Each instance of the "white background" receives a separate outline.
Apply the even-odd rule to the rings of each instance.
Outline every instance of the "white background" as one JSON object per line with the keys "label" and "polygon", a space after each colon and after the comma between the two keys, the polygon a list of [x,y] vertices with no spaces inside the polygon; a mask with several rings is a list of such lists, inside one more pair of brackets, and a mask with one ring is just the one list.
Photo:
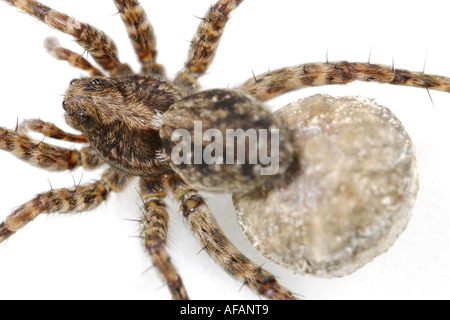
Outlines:
{"label": "white background", "polygon": [[[233,14],[223,37],[215,62],[201,82],[205,88],[235,86],[255,74],[280,67],[308,62],[325,61],[327,49],[329,60],[367,61],[371,50],[371,62],[387,64],[395,63],[395,67],[421,71],[427,55],[425,71],[450,76],[450,51],[447,1],[349,1],[247,0]],[[365,83],[345,86],[321,87],[295,92],[270,102],[272,106],[278,107],[290,101],[320,92],[338,95],[361,95],[376,98],[378,102],[391,108],[407,128],[417,148],[421,181],[421,187],[410,224],[391,250],[354,274],[341,279],[318,279],[296,275],[262,258],[243,236],[236,222],[229,196],[219,197],[208,195],[208,203],[234,244],[251,258],[276,275],[281,283],[307,299],[415,299],[450,298],[450,223],[448,185],[450,181],[450,155],[449,151],[450,124],[450,95],[431,91],[434,107],[425,89]],[[132,299],[165,299],[171,297],[154,270],[146,271],[151,264],[137,239],[138,225],[127,220],[139,217],[139,199],[135,187],[131,186],[121,194],[114,194],[99,209],[85,214],[40,216],[0,247],[0,299],[19,298]],[[51,29],[4,3],[0,3],[1,76],[0,81],[0,126],[13,128],[18,120],[37,117],[65,127],[61,105],[62,96],[71,79],[80,76],[81,72],[53,59],[43,48],[44,37],[57,36],[63,45],[82,53],[71,38]],[[169,250],[192,299],[255,299],[254,294],[220,270],[205,252],[197,254],[201,247],[191,235],[176,207],[171,205]],[[151,1],[141,0],[158,35],[159,61],[166,65],[169,75],[173,76],[183,66],[190,40],[201,17],[213,0],[175,0]],[[80,181],[87,182],[98,177],[99,172],[88,173],[78,169],[73,172],[49,173],[23,163],[6,152],[0,152],[0,220],[4,219],[10,211],[39,192],[52,188],[70,186]],[[137,71],[138,66],[121,21],[112,2],[83,0],[63,1],[49,0],[44,3],[100,28],[116,40],[122,60],[129,61]]]}

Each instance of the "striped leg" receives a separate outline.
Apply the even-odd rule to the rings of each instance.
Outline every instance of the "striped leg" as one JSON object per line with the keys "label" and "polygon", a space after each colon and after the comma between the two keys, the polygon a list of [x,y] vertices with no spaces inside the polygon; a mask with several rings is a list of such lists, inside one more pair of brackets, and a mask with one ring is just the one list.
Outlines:
{"label": "striped leg", "polygon": [[149,254],[154,264],[170,291],[174,300],[185,300],[189,299],[185,288],[180,277],[175,269],[165,248],[166,244],[167,231],[168,227],[168,214],[163,200],[166,193],[160,180],[141,178],[140,185],[141,196],[144,203],[143,214],[141,220],[141,237],[145,248]]}
{"label": "striped leg", "polygon": [[28,119],[21,124],[20,129],[23,132],[29,129],[30,130],[36,132],[42,133],[44,136],[60,140],[78,143],[87,143],[88,141],[87,137],[83,135],[80,135],[68,133],[59,128],[53,123],[43,121],[39,119]]}
{"label": "striped leg", "polygon": [[59,128],[53,123],[43,121],[39,119],[29,119],[22,122],[19,129],[23,132],[29,129],[30,130],[36,132],[42,133],[44,136],[55,139],[72,142],[81,143],[85,143],[89,141],[84,135],[68,133],[63,130]]}
{"label": "striped leg", "polygon": [[270,299],[283,300],[294,300],[295,298],[290,291],[281,286],[277,281],[275,277],[254,263],[246,257],[235,247],[230,242],[217,224],[210,211],[203,199],[195,190],[186,185],[178,177],[174,176],[170,178],[169,184],[177,200],[181,201],[181,206],[184,216],[187,220],[190,228],[195,236],[201,243],[213,259],[228,273],[257,293]]}
{"label": "striped leg", "polygon": [[238,88],[261,100],[265,101],[276,97],[286,92],[312,86],[316,86],[336,84],[346,84],[355,81],[375,82],[418,87],[423,88],[450,92],[450,78],[436,75],[430,75],[420,72],[413,72],[401,69],[395,69],[390,66],[365,63],[358,63],[343,61],[340,62],[313,63],[283,68],[256,76],[250,79]]}
{"label": "striped leg", "polygon": [[8,151],[18,158],[32,165],[51,171],[56,171],[71,170],[80,166],[89,169],[96,168],[104,164],[91,147],[85,147],[80,150],[82,151],[68,149],[51,145],[43,142],[32,139],[20,132],[0,127],[0,149]]}
{"label": "striped leg", "polygon": [[61,47],[57,39],[52,37],[46,39],[44,44],[49,53],[56,59],[66,61],[72,66],[87,72],[94,76],[103,76],[105,75],[91,64],[84,58],[79,54],[72,51],[68,49]]}
{"label": "striped leg", "polygon": [[192,41],[188,55],[188,59],[182,72],[177,75],[176,83],[188,88],[195,89],[199,77],[204,74],[212,62],[224,29],[230,17],[230,13],[241,4],[244,0],[220,0],[213,4],[209,9],[205,16],[202,20]]}
{"label": "striped leg", "polygon": [[119,191],[123,189],[130,180],[130,176],[114,169],[109,168],[105,171],[100,180],[93,183],[73,187],[65,189],[58,189],[39,194],[33,199],[19,207],[6,218],[4,222],[0,224],[0,243],[22,228],[29,222],[36,218],[39,214],[46,214],[58,212],[61,213],[72,213],[86,211],[93,209],[106,199],[110,191]]}
{"label": "striped leg", "polygon": [[74,37],[76,42],[90,53],[94,58],[102,67],[106,71],[110,72],[111,75],[119,75],[130,74],[131,70],[128,65],[121,63],[118,57],[117,47],[111,38],[101,31],[87,24],[80,22],[73,18],[65,14],[52,9],[37,1],[31,0],[5,0],[5,1],[23,11],[52,27]]}
{"label": "striped leg", "polygon": [[156,37],[152,26],[143,8],[137,0],[113,0],[119,12],[127,30],[131,42],[142,66],[141,72],[146,73],[164,75],[165,71],[162,65],[156,63],[157,52],[156,45]]}

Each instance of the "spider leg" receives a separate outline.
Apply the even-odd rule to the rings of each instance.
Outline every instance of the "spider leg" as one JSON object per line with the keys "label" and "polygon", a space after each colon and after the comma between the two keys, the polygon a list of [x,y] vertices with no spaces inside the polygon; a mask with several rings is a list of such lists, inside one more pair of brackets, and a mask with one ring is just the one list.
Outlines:
{"label": "spider leg", "polygon": [[71,188],[51,190],[37,195],[35,198],[22,205],[12,212],[0,225],[0,243],[22,228],[29,222],[36,218],[40,214],[46,214],[58,212],[61,213],[72,213],[86,211],[93,209],[106,199],[111,190],[117,192],[123,189],[130,180],[131,176],[109,167],[103,174],[100,180],[89,184],[76,186]]}
{"label": "spider leg", "polygon": [[431,75],[420,72],[413,72],[402,69],[396,69],[390,66],[367,63],[360,63],[341,61],[342,62],[312,63],[283,68],[256,76],[250,79],[238,88],[261,100],[265,101],[276,97],[286,92],[312,86],[316,86],[336,84],[346,84],[355,81],[375,82],[417,87],[450,92],[450,78],[436,75]]}
{"label": "spider leg", "polygon": [[148,19],[146,14],[143,8],[137,0],[113,0],[119,12],[127,30],[130,40],[142,66],[141,72],[146,73],[164,75],[165,72],[164,67],[156,62],[157,53],[156,44],[156,38],[153,27]]}
{"label": "spider leg", "polygon": [[141,178],[140,185],[141,196],[144,203],[143,214],[141,220],[141,237],[145,248],[149,254],[154,264],[165,282],[169,289],[174,300],[185,300],[189,299],[185,288],[181,279],[172,263],[168,254],[165,248],[168,225],[168,213],[163,200],[166,195],[166,192],[160,180]]}
{"label": "spider leg", "polygon": [[56,171],[71,170],[81,166],[88,169],[98,168],[103,162],[91,147],[83,147],[81,151],[69,149],[51,145],[43,142],[35,140],[20,132],[0,127],[0,149],[8,151],[18,158],[32,165],[52,171]]}
{"label": "spider leg", "polygon": [[87,24],[80,22],[73,18],[65,14],[52,9],[37,1],[31,0],[5,0],[5,1],[23,11],[52,27],[74,37],[76,42],[90,53],[101,66],[112,75],[117,75],[132,74],[131,70],[129,66],[120,62],[116,46],[112,39],[103,32]]}
{"label": "spider leg", "polygon": [[72,51],[68,49],[61,47],[57,39],[53,37],[46,38],[46,39],[44,44],[49,53],[55,58],[59,60],[67,61],[71,66],[78,68],[87,72],[95,76],[104,76],[104,74],[95,67],[79,54]]}
{"label": "spider leg", "polygon": [[60,140],[78,143],[87,143],[88,141],[87,137],[83,135],[72,134],[65,131],[59,128],[53,123],[43,121],[39,119],[30,119],[23,121],[20,127],[22,131],[28,129],[32,131],[42,133],[44,136]]}
{"label": "spider leg", "polygon": [[197,79],[204,74],[212,62],[224,29],[230,17],[230,13],[241,4],[244,0],[220,0],[213,4],[209,9],[205,16],[202,20],[193,38],[188,54],[188,58],[183,71],[178,74],[175,80],[176,83],[185,87],[194,89],[197,85]]}
{"label": "spider leg", "polygon": [[292,300],[296,299],[291,292],[280,285],[277,281],[274,276],[269,273],[243,255],[237,248],[233,246],[222,231],[213,217],[203,198],[195,190],[184,184],[181,179],[175,175],[170,178],[168,182],[177,200],[181,201],[181,208],[191,230],[207,251],[212,258],[228,273],[246,285],[258,294],[270,299],[281,300]]}

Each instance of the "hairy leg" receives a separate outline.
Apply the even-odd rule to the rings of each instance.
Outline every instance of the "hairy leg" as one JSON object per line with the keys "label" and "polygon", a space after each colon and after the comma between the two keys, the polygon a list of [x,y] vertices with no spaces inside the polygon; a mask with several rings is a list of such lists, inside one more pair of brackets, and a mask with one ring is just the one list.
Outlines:
{"label": "hairy leg", "polygon": [[0,127],[0,149],[10,152],[19,159],[37,167],[52,171],[56,171],[71,170],[80,166],[89,169],[97,168],[104,163],[91,147],[82,148],[81,151],[69,149],[51,145],[43,142],[35,140],[20,132]]}
{"label": "hairy leg", "polygon": [[127,30],[130,40],[142,66],[141,72],[146,73],[164,75],[165,71],[162,65],[156,63],[157,52],[156,45],[156,37],[152,26],[143,8],[137,0],[113,0],[119,12]]}
{"label": "hairy leg", "polygon": [[87,137],[83,135],[73,134],[66,132],[58,127],[52,123],[43,121],[39,119],[28,119],[23,122],[20,127],[21,131],[27,130],[28,129],[32,131],[42,133],[44,136],[60,140],[78,143],[87,143],[88,141]]}
{"label": "hairy leg", "polygon": [[212,62],[224,29],[230,17],[230,13],[241,4],[244,0],[220,0],[213,4],[209,9],[205,16],[202,20],[193,38],[188,55],[188,59],[182,72],[177,75],[176,83],[188,88],[195,89],[199,77],[204,74]]}
{"label": "hairy leg", "polygon": [[167,235],[168,223],[168,213],[163,200],[166,195],[166,192],[160,180],[142,178],[140,181],[140,190],[142,199],[144,203],[143,214],[141,220],[141,237],[145,248],[149,254],[154,264],[170,291],[174,300],[185,300],[189,299],[185,288],[181,279],[172,263],[170,258],[165,248]]}
{"label": "hairy leg", "polygon": [[423,88],[450,92],[450,78],[436,75],[430,75],[420,72],[413,72],[402,69],[396,69],[390,66],[367,63],[358,63],[343,61],[339,62],[312,63],[283,68],[256,76],[250,79],[238,88],[261,100],[265,101],[276,97],[286,92],[312,86],[316,86],[336,84],[346,84],[355,81],[375,82],[418,87]]}
{"label": "hairy leg", "polygon": [[123,189],[130,180],[131,176],[111,168],[105,171],[100,180],[89,184],[72,187],[72,188],[52,190],[38,195],[33,199],[20,206],[10,214],[0,226],[0,243],[22,228],[29,222],[36,218],[39,214],[46,214],[58,212],[61,213],[72,213],[86,211],[93,209],[106,199],[110,191],[119,191]]}
{"label": "hairy leg", "polygon": [[224,234],[213,217],[203,198],[193,189],[183,183],[181,179],[176,176],[172,176],[168,182],[177,200],[181,201],[181,206],[184,216],[187,220],[190,228],[196,237],[201,243],[210,255],[225,271],[257,293],[270,299],[283,300],[291,300],[295,299],[291,292],[280,285],[275,278],[275,277],[247,258],[235,247],[231,243]]}
{"label": "hairy leg", "polygon": [[118,56],[117,48],[112,39],[103,32],[87,24],[80,22],[73,18],[65,14],[52,9],[37,1],[31,0],[5,0],[5,1],[23,11],[52,27],[74,37],[76,42],[90,53],[103,69],[109,72],[113,75],[131,74],[131,70],[128,65],[121,63]]}
{"label": "hairy leg", "polygon": [[46,38],[46,39],[44,44],[49,53],[56,59],[66,61],[72,66],[87,72],[94,76],[104,76],[104,74],[96,68],[84,58],[79,54],[72,51],[68,49],[61,47],[57,39],[52,37]]}

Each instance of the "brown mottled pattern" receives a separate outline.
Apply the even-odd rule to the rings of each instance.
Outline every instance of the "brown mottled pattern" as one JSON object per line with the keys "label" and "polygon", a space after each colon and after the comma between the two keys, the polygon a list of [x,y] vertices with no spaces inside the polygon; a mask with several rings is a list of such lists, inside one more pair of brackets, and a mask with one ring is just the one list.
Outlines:
{"label": "brown mottled pattern", "polygon": [[103,32],[87,24],[80,22],[69,16],[44,5],[37,1],[29,0],[7,0],[6,2],[31,15],[50,26],[74,37],[77,43],[87,50],[102,67],[113,75],[130,74],[131,70],[128,65],[120,63],[116,46],[112,39]]}
{"label": "brown mottled pattern", "polygon": [[28,163],[45,169],[58,171],[63,170],[73,169],[81,164],[81,157],[78,151],[50,145],[44,142],[32,139],[22,133],[12,130],[0,127],[0,149],[8,151],[18,158]]}
{"label": "brown mottled pattern", "polygon": [[446,77],[435,75],[430,75],[420,72],[413,72],[401,69],[396,69],[390,66],[367,63],[360,63],[342,61],[338,62],[318,63],[312,63],[283,68],[256,76],[250,79],[238,88],[261,100],[265,101],[276,97],[286,92],[312,86],[316,86],[336,84],[346,84],[355,81],[375,82],[417,87],[450,92],[450,79]]}
{"label": "brown mottled pattern", "polygon": [[124,173],[119,172],[113,169],[109,168],[104,173],[101,180],[89,184],[76,186],[69,188],[53,190],[39,194],[34,198],[19,207],[10,214],[0,226],[0,243],[16,232],[39,215],[57,212],[62,213],[69,213],[80,212],[90,210],[96,207],[107,198],[110,190],[120,191],[130,180],[130,176]]}
{"label": "brown mottled pattern", "polygon": [[45,136],[56,139],[66,141],[80,143],[84,143],[88,142],[86,136],[68,133],[59,128],[53,123],[43,121],[39,119],[28,119],[23,122],[21,129],[28,129],[33,131],[42,133]]}
{"label": "brown mottled pattern", "polygon": [[175,102],[181,99],[186,94],[183,90],[169,82],[151,75],[137,75],[117,78],[96,77],[92,78],[83,78],[72,81],[64,97],[63,107],[66,112],[66,121],[71,126],[84,134],[103,160],[118,169],[138,176],[155,177],[172,171],[170,166],[169,159],[164,156],[159,135],[159,127],[163,113]]}
{"label": "brown mottled pattern", "polygon": [[143,8],[137,0],[113,0],[126,27],[130,40],[139,59],[142,65],[142,73],[164,74],[164,70],[163,66],[156,63],[157,50],[156,47],[156,38],[153,27],[148,19],[146,14]]}
{"label": "brown mottled pattern", "polygon": [[21,160],[38,167],[53,171],[73,170],[79,166],[89,169],[93,169],[105,164],[91,147],[84,147],[79,151],[51,145],[44,142],[35,140],[20,132],[0,127],[0,149],[8,151]]}
{"label": "brown mottled pattern", "polygon": [[115,192],[119,192],[125,188],[128,184],[134,177],[134,176],[121,171],[117,170],[113,168],[110,168],[106,169],[101,178],[101,182],[105,183],[108,187],[111,190]]}
{"label": "brown mottled pattern", "polygon": [[[234,148],[224,145],[222,158],[226,165],[211,165],[204,162],[196,163],[194,152],[190,152],[188,161],[180,163],[172,163],[172,167],[183,180],[194,188],[203,189],[213,192],[227,193],[245,189],[250,190],[265,183],[270,183],[285,173],[292,162],[292,149],[289,132],[279,129],[283,126],[278,118],[258,100],[239,90],[227,89],[211,89],[192,94],[175,103],[163,116],[159,133],[166,156],[170,158],[175,149],[181,145],[188,150],[195,150],[196,123],[201,123],[203,132],[207,132],[210,128],[222,133],[222,137],[228,137],[228,130],[254,130],[255,134],[261,130],[278,130],[277,138],[279,145],[272,155],[277,157],[278,161],[277,170],[273,174],[261,175],[261,168],[268,168],[267,163],[263,163],[258,159],[252,164],[250,152],[254,145],[245,139],[236,139]],[[173,133],[181,127],[191,133],[190,139],[183,139],[182,143],[173,138]],[[244,155],[245,159],[241,163],[235,150],[246,150]],[[208,138],[200,142],[202,150],[208,149]],[[234,159],[229,162],[229,157]]]}
{"label": "brown mottled pattern", "polygon": [[95,149],[90,146],[86,146],[88,147],[84,147],[80,150],[81,158],[81,164],[83,168],[88,169],[95,169],[100,167],[101,166],[105,165],[105,163],[100,157]]}
{"label": "brown mottled pattern", "polygon": [[174,300],[185,300],[189,299],[181,278],[173,265],[169,256],[165,248],[167,235],[169,216],[163,200],[166,194],[164,189],[159,179],[148,179],[142,178],[140,181],[140,191],[144,206],[140,223],[141,227],[141,237],[145,248],[149,254],[154,264],[162,278],[167,285]]}
{"label": "brown mottled pattern", "polygon": [[[235,9],[241,4],[243,0],[220,0],[213,4],[209,9],[205,16],[202,20],[192,40],[187,60],[184,71],[178,74],[176,82],[181,85],[196,85],[195,80],[203,74],[204,74],[212,62],[225,26],[229,19],[231,11]],[[185,72],[188,76],[184,75]]]}
{"label": "brown mottled pattern", "polygon": [[193,189],[186,185],[176,176],[172,176],[168,183],[175,196],[181,203],[183,210],[183,215],[187,218],[188,224],[193,233],[214,260],[229,274],[259,294],[269,299],[276,299],[291,300],[295,299],[291,292],[279,284],[273,275],[269,273],[243,255],[228,239],[218,225],[202,197]]}

